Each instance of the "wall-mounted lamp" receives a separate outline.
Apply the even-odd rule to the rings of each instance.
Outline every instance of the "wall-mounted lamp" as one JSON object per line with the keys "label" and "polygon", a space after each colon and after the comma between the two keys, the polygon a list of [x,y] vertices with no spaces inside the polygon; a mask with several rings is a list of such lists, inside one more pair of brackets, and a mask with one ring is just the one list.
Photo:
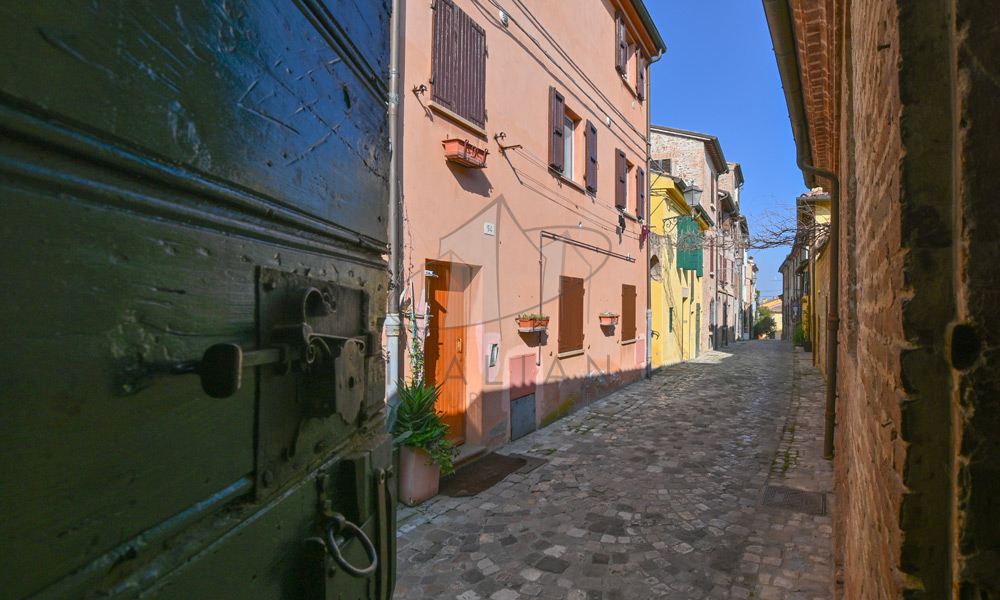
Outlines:
{"label": "wall-mounted lamp", "polygon": [[703,190],[695,185],[687,187],[683,194],[688,205],[692,207],[700,205]]}

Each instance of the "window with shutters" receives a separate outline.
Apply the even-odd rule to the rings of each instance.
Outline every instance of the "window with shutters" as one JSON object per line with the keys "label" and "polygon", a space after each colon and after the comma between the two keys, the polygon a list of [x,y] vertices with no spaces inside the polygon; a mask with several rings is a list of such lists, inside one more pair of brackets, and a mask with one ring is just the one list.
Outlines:
{"label": "window with shutters", "polygon": [[437,105],[480,128],[485,128],[485,83],[486,51],[485,30],[475,22],[451,0],[437,0],[434,5],[432,69],[432,101]]}
{"label": "window with shutters", "polygon": [[549,161],[550,167],[560,173],[563,178],[577,184],[582,183],[578,179],[582,172],[585,179],[587,173],[586,156],[586,149],[578,151],[580,147],[587,146],[585,128],[580,126],[581,118],[566,105],[564,96],[554,87],[550,87],[549,98]]}
{"label": "window with shutters", "polygon": [[615,203],[616,208],[628,212],[630,208],[629,197],[630,185],[630,181],[633,175],[634,165],[628,160],[624,150],[616,149],[616,180]]}
{"label": "window with shutters", "polygon": [[559,354],[582,352],[584,336],[583,328],[584,292],[584,279],[566,276],[560,276],[558,347]]}
{"label": "window with shutters", "polygon": [[615,26],[616,38],[615,42],[616,68],[622,79],[640,101],[645,100],[646,90],[646,73],[648,66],[648,62],[629,32],[627,22],[623,13],[618,10],[615,17]]}
{"label": "window with shutters", "polygon": [[672,162],[670,158],[650,159],[650,172],[666,175],[672,175]]}
{"label": "window with shutters", "polygon": [[621,330],[622,342],[633,341],[636,339],[636,286],[632,285],[622,284]]}

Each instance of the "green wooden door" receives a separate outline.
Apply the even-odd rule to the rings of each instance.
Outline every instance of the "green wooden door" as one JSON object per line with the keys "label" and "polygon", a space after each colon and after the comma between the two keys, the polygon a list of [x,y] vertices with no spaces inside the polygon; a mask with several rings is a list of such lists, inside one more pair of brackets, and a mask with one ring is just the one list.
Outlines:
{"label": "green wooden door", "polygon": [[[5,548],[0,577],[3,598],[153,597],[158,598],[319,598],[333,584],[347,597],[387,597],[391,592],[392,503],[379,476],[390,472],[391,444],[384,432],[384,368],[378,343],[386,291],[387,148],[386,95],[389,6],[380,0],[277,0],[273,2],[131,2],[104,0],[8,3],[0,12],[0,232],[3,242],[0,355],[0,534]],[[195,374],[171,374],[216,344],[238,344],[250,364],[253,350],[282,347],[284,365],[245,366],[238,391],[227,397],[210,397]],[[375,575],[353,578],[324,553],[333,511],[360,525],[385,559]],[[350,562],[363,567],[368,559],[360,537],[347,528],[332,534]],[[304,321],[316,336],[288,334]]]}

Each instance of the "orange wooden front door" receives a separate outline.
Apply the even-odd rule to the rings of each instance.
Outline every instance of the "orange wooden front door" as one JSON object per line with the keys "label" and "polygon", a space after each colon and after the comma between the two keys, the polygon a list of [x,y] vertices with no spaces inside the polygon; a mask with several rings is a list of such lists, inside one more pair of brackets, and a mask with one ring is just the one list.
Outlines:
{"label": "orange wooden front door", "polygon": [[456,445],[464,443],[466,436],[466,365],[465,360],[467,319],[465,292],[469,282],[470,268],[460,264],[440,262],[428,262],[426,284],[429,316],[428,335],[425,341],[425,376],[429,384],[442,386],[437,406],[444,414],[444,420],[451,428],[449,439]]}

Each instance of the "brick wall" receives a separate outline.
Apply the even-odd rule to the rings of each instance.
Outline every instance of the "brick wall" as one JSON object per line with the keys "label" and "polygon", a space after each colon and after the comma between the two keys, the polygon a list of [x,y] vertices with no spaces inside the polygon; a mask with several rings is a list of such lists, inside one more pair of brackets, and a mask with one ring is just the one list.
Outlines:
{"label": "brick wall", "polygon": [[993,166],[1000,160],[997,79],[1000,67],[997,11],[971,1],[950,4],[875,0],[833,3],[828,0],[792,0],[814,163],[839,172],[841,183],[841,285],[836,458],[836,565],[842,577],[839,598],[1000,598],[1000,519],[996,519],[1000,479],[1000,358],[991,349],[1000,346],[1000,290],[1000,239],[995,235],[1000,212],[995,200]]}
{"label": "brick wall", "polygon": [[850,33],[854,41],[853,122],[847,124],[857,146],[855,198],[868,198],[868,202],[851,204],[855,212],[843,217],[853,222],[858,232],[854,247],[844,246],[843,251],[857,256],[857,295],[867,301],[858,307],[857,322],[844,324],[858,332],[857,352],[841,359],[839,383],[837,458],[835,465],[837,481],[838,539],[843,562],[844,598],[896,598],[900,592],[899,555],[902,538],[898,518],[904,489],[901,472],[905,451],[899,432],[903,394],[899,387],[899,350],[906,342],[902,325],[903,296],[899,168],[902,151],[898,123],[900,108],[898,81],[893,72],[899,58],[898,28],[882,25],[898,21],[893,1],[863,0],[854,4]]}

